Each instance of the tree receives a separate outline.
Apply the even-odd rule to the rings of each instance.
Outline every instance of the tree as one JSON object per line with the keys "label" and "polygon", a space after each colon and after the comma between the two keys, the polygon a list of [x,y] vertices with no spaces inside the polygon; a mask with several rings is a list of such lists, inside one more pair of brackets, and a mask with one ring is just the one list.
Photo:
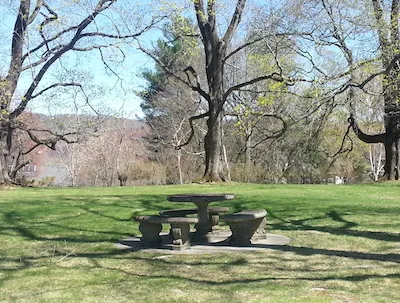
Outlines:
{"label": "tree", "polygon": [[[243,143],[236,155],[231,158],[244,162],[244,178],[241,180],[254,181],[251,177],[252,173],[262,168],[262,165],[256,168],[254,163],[269,162],[252,156],[257,154],[256,149],[260,150],[259,154],[263,159],[268,153],[269,143],[283,135],[287,128],[287,120],[290,116],[286,109],[289,108],[288,104],[293,104],[294,100],[294,96],[289,96],[288,91],[288,86],[283,82],[277,82],[273,80],[265,80],[267,81],[257,82],[245,88],[245,89],[232,92],[228,99],[225,108],[225,112],[227,116],[227,121],[235,121],[234,135],[229,141],[236,137],[236,140],[242,137]],[[235,79],[252,79],[264,74],[272,72],[276,68],[277,58],[280,57],[282,61],[285,61],[289,71],[289,62],[293,62],[293,57],[287,53],[291,44],[289,40],[284,37],[277,38],[271,35],[270,39],[266,38],[261,45],[256,45],[252,48],[247,50],[242,54],[233,55],[230,59],[229,65],[225,69],[225,74],[229,82],[235,82]],[[229,131],[225,131],[226,136],[229,135]]]}
{"label": "tree", "polygon": [[[400,179],[400,154],[399,137],[400,133],[399,100],[399,78],[400,74],[399,55],[400,44],[399,25],[400,4],[398,0],[386,1],[379,0],[341,1],[319,0],[321,1],[305,1],[301,19],[304,23],[303,27],[310,26],[309,35],[303,36],[305,46],[309,49],[302,49],[302,54],[310,63],[312,73],[319,74],[331,88],[329,95],[335,98],[344,93],[346,102],[340,104],[347,106],[351,114],[348,121],[356,136],[362,141],[369,144],[382,143],[385,149],[384,180]],[[368,94],[379,94],[383,102],[381,108],[384,113],[383,123],[385,131],[370,135],[361,129],[358,122],[364,118],[358,114],[357,105]],[[313,53],[318,55],[310,56],[310,44],[314,44]],[[374,89],[372,83],[379,81],[379,90]],[[319,60],[323,64],[318,64]]]}
{"label": "tree", "polygon": [[[287,129],[296,130],[295,124],[303,121],[310,136],[299,138],[306,142],[311,137],[310,149],[316,150],[321,141],[320,137],[330,115],[347,106],[352,114],[348,121],[358,138],[367,143],[382,143],[385,147],[385,179],[398,179],[400,174],[400,148],[399,144],[400,122],[398,105],[400,65],[398,67],[399,53],[399,1],[360,0],[355,2],[322,0],[316,1],[305,1],[298,5],[298,1],[288,1],[276,5],[280,11],[271,17],[266,11],[277,7],[266,5],[259,15],[243,25],[251,25],[250,30],[241,27],[247,1],[237,0],[231,11],[226,26],[221,21],[222,1],[207,1],[198,0],[190,2],[196,21],[196,32],[182,32],[182,36],[199,35],[204,55],[201,70],[197,67],[189,65],[176,70],[167,65],[153,53],[143,48],[146,53],[153,57],[166,74],[185,84],[202,98],[207,105],[206,109],[193,115],[189,120],[192,127],[195,120],[207,118],[207,132],[204,139],[205,161],[205,170],[203,179],[207,181],[218,181],[224,179],[221,162],[223,115],[229,100],[247,90],[257,94],[265,90],[266,83],[271,82],[283,83],[288,87],[287,94],[299,97],[304,101],[302,105],[310,109],[298,114],[299,110],[289,105],[296,114],[290,113],[291,119]],[[385,131],[376,135],[369,135],[362,131],[356,121],[363,117],[356,116],[356,100],[361,99],[367,94],[378,93],[371,88],[373,81],[380,81],[379,93],[382,93]],[[244,77],[227,77],[228,66],[232,66],[232,59],[249,49],[255,50],[270,40],[276,40],[275,45],[271,44],[267,50],[272,62],[270,68]],[[187,145],[195,130],[191,127],[192,134],[180,147]],[[320,158],[320,152],[309,156],[311,164],[314,156]],[[264,83],[264,89],[255,88],[256,83]],[[288,56],[295,65],[285,62]],[[283,44],[287,52],[279,52]],[[304,141],[300,146],[308,146]],[[378,45],[378,52],[373,49]]]}
{"label": "tree", "polygon": [[[112,117],[106,116],[104,121],[100,124],[97,133],[76,144],[67,144],[64,142],[59,142],[56,147],[59,169],[55,169],[53,165],[53,171],[57,173],[56,177],[64,177],[64,180],[57,180],[58,185],[71,186],[113,186],[117,185],[121,186],[132,185],[135,183],[135,174],[134,169],[137,164],[141,164],[142,167],[151,166],[148,153],[145,147],[143,138],[149,131],[148,127],[143,123],[135,120],[119,117]],[[151,179],[145,181],[149,183],[155,181]],[[158,176],[151,176],[155,179]]]}
{"label": "tree", "polygon": [[375,78],[377,74],[382,74],[380,78],[384,104],[384,132],[373,135],[370,135],[361,130],[353,116],[349,117],[349,122],[354,132],[360,140],[368,144],[383,143],[385,151],[384,178],[390,180],[398,180],[400,177],[400,81],[400,57],[398,54],[400,50],[400,30],[399,26],[400,6],[400,1],[393,0],[387,5],[378,0],[371,0],[375,22],[374,28],[378,36],[379,58],[382,70],[371,78]]}
{"label": "tree", "polygon": [[[13,138],[17,130],[26,132],[36,146],[46,146],[54,150],[59,140],[69,143],[76,141],[75,132],[58,133],[47,129],[32,128],[29,124],[19,119],[32,101],[41,97],[54,90],[62,88],[69,88],[78,90],[82,92],[81,97],[88,102],[81,82],[69,81],[67,77],[58,82],[45,75],[51,75],[51,71],[63,65],[57,65],[63,57],[68,59],[70,54],[78,54],[95,50],[99,51],[105,66],[109,67],[102,53],[104,49],[114,46],[118,47],[116,41],[123,41],[140,36],[156,19],[151,20],[149,25],[135,32],[130,28],[123,28],[114,23],[116,13],[111,18],[104,17],[108,11],[112,14],[111,8],[118,0],[100,0],[88,2],[89,7],[85,7],[86,2],[75,1],[65,8],[61,7],[56,9],[56,4],[50,4],[44,0],[31,1],[27,0],[20,0],[15,13],[16,15],[10,47],[9,66],[0,79],[0,184],[7,184],[15,182],[10,174],[9,168],[12,161]],[[81,20],[77,16],[84,14]],[[74,18],[70,15],[73,10]],[[107,25],[107,20],[112,23]],[[18,90],[23,90],[21,94]]]}
{"label": "tree", "polygon": [[[203,154],[201,146],[196,142],[202,142],[201,138],[194,137],[189,145],[180,148],[176,148],[188,139],[191,132],[187,122],[191,116],[200,111],[203,106],[202,101],[193,94],[190,88],[186,85],[172,77],[162,68],[167,65],[169,70],[182,70],[189,62],[193,67],[198,59],[197,39],[191,36],[181,37],[182,31],[188,33],[193,31],[193,26],[189,19],[178,17],[164,25],[163,36],[158,40],[152,55],[158,59],[154,70],[145,70],[141,75],[147,82],[146,88],[139,93],[143,101],[141,105],[146,121],[153,131],[147,138],[148,146],[153,155],[153,159],[166,167],[168,183],[184,183],[198,177],[199,157]],[[198,128],[199,124],[192,127]]]}
{"label": "tree", "polygon": [[[264,74],[248,79],[237,79],[232,83],[228,83],[225,78],[225,68],[232,56],[258,43],[272,34],[263,32],[262,35],[251,35],[249,39],[240,39],[244,42],[233,49],[233,43],[243,16],[246,5],[246,0],[237,0],[230,18],[225,28],[219,24],[217,7],[221,1],[211,1],[196,0],[191,3],[195,15],[197,28],[200,37],[204,55],[204,64],[202,68],[206,77],[204,85],[199,77],[200,73],[192,66],[187,66],[177,73],[161,62],[148,50],[141,48],[149,55],[170,75],[184,83],[203,98],[207,104],[207,110],[191,117],[190,122],[200,119],[207,118],[207,132],[204,139],[205,161],[205,169],[203,180],[208,181],[220,181],[225,179],[221,165],[222,151],[222,130],[224,105],[232,93],[261,81],[270,80],[281,82],[285,81],[289,82],[293,80],[289,77],[285,77],[282,69],[278,62],[278,57],[276,57],[274,68]],[[190,140],[180,145],[184,147]],[[241,36],[247,36],[241,31]]]}

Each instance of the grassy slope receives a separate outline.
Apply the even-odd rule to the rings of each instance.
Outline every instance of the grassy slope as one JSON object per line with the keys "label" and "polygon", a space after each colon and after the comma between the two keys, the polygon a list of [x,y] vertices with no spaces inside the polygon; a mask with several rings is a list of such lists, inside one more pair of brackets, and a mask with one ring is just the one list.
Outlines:
{"label": "grassy slope", "polygon": [[[24,189],[0,190],[0,302],[202,302],[213,300],[221,302],[397,302],[400,298],[400,211],[399,184],[390,184],[347,186],[279,185],[193,185],[126,188],[50,189]],[[285,235],[293,239],[290,245],[269,250],[265,252],[209,255],[179,255],[167,256],[115,249],[114,242],[138,233],[138,224],[129,220],[133,214],[155,214],[161,209],[178,207],[165,199],[168,194],[192,192],[234,193],[238,199],[221,204],[230,206],[232,211],[250,208],[264,208],[268,210],[269,232]]]}

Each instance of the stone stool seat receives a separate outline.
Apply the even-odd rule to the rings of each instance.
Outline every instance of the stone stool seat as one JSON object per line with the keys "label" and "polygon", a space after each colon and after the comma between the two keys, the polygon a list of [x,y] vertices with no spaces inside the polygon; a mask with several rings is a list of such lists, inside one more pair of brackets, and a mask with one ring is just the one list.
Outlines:
{"label": "stone stool seat", "polygon": [[236,246],[243,246],[250,245],[252,240],[265,239],[266,237],[264,227],[265,229],[266,223],[265,216],[267,215],[267,211],[263,209],[257,210],[245,210],[237,213],[221,216],[220,220],[227,223],[230,227],[232,234],[229,239],[229,243]]}
{"label": "stone stool seat", "polygon": [[141,224],[139,224],[139,229],[142,234],[141,240],[141,244],[146,247],[159,247],[161,243],[160,233],[162,229],[162,223],[168,223],[171,227],[170,231],[173,239],[173,250],[181,250],[186,248],[190,246],[190,224],[194,224],[198,223],[198,218],[178,217],[170,217],[151,215],[153,216],[137,216],[133,219]]}
{"label": "stone stool seat", "polygon": [[[229,212],[229,207],[208,207],[207,210],[210,227],[211,230],[215,230],[217,225],[219,224],[219,220],[220,214]],[[159,212],[160,216],[175,217],[184,217],[188,215],[196,214],[198,213],[198,209],[173,209],[169,210],[162,210]]]}

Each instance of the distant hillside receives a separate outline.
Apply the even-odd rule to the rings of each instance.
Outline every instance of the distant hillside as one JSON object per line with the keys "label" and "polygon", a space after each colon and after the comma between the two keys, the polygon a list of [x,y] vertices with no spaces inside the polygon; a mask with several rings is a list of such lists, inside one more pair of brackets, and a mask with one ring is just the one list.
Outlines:
{"label": "distant hillside", "polygon": [[[31,162],[22,173],[29,179],[53,178],[53,184],[60,186],[80,186],[91,185],[95,186],[114,185],[118,184],[116,168],[116,155],[119,154],[118,162],[121,167],[132,161],[144,162],[147,158],[147,153],[142,138],[148,134],[150,129],[146,123],[140,120],[119,118],[104,116],[98,117],[86,115],[62,115],[50,116],[41,114],[27,113],[21,120],[26,124],[35,129],[47,129],[55,133],[62,134],[78,131],[83,134],[79,139],[79,144],[67,144],[62,141],[58,143],[55,150],[42,146],[29,155]],[[40,132],[39,136],[44,139],[50,135],[46,132]],[[107,176],[110,181],[102,181]]]}
{"label": "distant hillside", "polygon": [[110,116],[77,115],[65,114],[56,115],[52,116],[48,115],[33,113],[29,113],[30,117],[34,117],[50,130],[60,133],[79,130],[80,128],[84,131],[88,131],[92,129],[97,132],[115,128],[121,128],[133,130],[138,129],[147,129],[148,127],[147,123],[143,121],[135,119],[118,118]]}

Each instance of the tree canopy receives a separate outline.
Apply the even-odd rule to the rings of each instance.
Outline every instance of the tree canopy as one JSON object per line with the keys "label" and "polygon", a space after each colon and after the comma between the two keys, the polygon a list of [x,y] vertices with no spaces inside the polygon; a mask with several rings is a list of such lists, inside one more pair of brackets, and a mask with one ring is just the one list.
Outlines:
{"label": "tree canopy", "polygon": [[[361,0],[351,1],[313,0],[297,1],[213,0],[151,1],[158,7],[147,14],[129,13],[129,7],[137,10],[140,5],[121,0],[76,1],[69,3],[62,1],[51,4],[44,0],[19,1],[17,6],[9,5],[8,10],[13,13],[14,25],[9,34],[8,63],[1,75],[0,88],[0,183],[12,183],[17,171],[28,161],[25,156],[41,145],[55,150],[57,142],[73,143],[79,140],[79,129],[60,129],[28,125],[27,106],[37,99],[51,96],[59,100],[59,93],[70,91],[71,95],[84,101],[90,108],[91,98],[85,89],[88,81],[78,68],[67,66],[71,59],[95,52],[106,69],[118,76],[111,65],[118,62],[113,55],[117,52],[122,58],[133,55],[126,50],[137,48],[153,60],[155,66],[145,68],[141,75],[147,84],[139,92],[146,121],[153,133],[146,134],[152,159],[166,165],[169,172],[178,165],[178,173],[167,182],[184,182],[185,174],[190,179],[203,168],[201,181],[228,180],[243,168],[244,180],[262,182],[302,182],[309,179],[326,180],[335,175],[359,180],[369,172],[373,179],[400,179],[399,59],[400,39],[399,25],[400,5],[398,0]],[[15,142],[24,142],[28,139],[34,144],[24,146]],[[155,35],[142,35],[150,29],[155,29]],[[251,172],[258,176],[250,179]]]}

